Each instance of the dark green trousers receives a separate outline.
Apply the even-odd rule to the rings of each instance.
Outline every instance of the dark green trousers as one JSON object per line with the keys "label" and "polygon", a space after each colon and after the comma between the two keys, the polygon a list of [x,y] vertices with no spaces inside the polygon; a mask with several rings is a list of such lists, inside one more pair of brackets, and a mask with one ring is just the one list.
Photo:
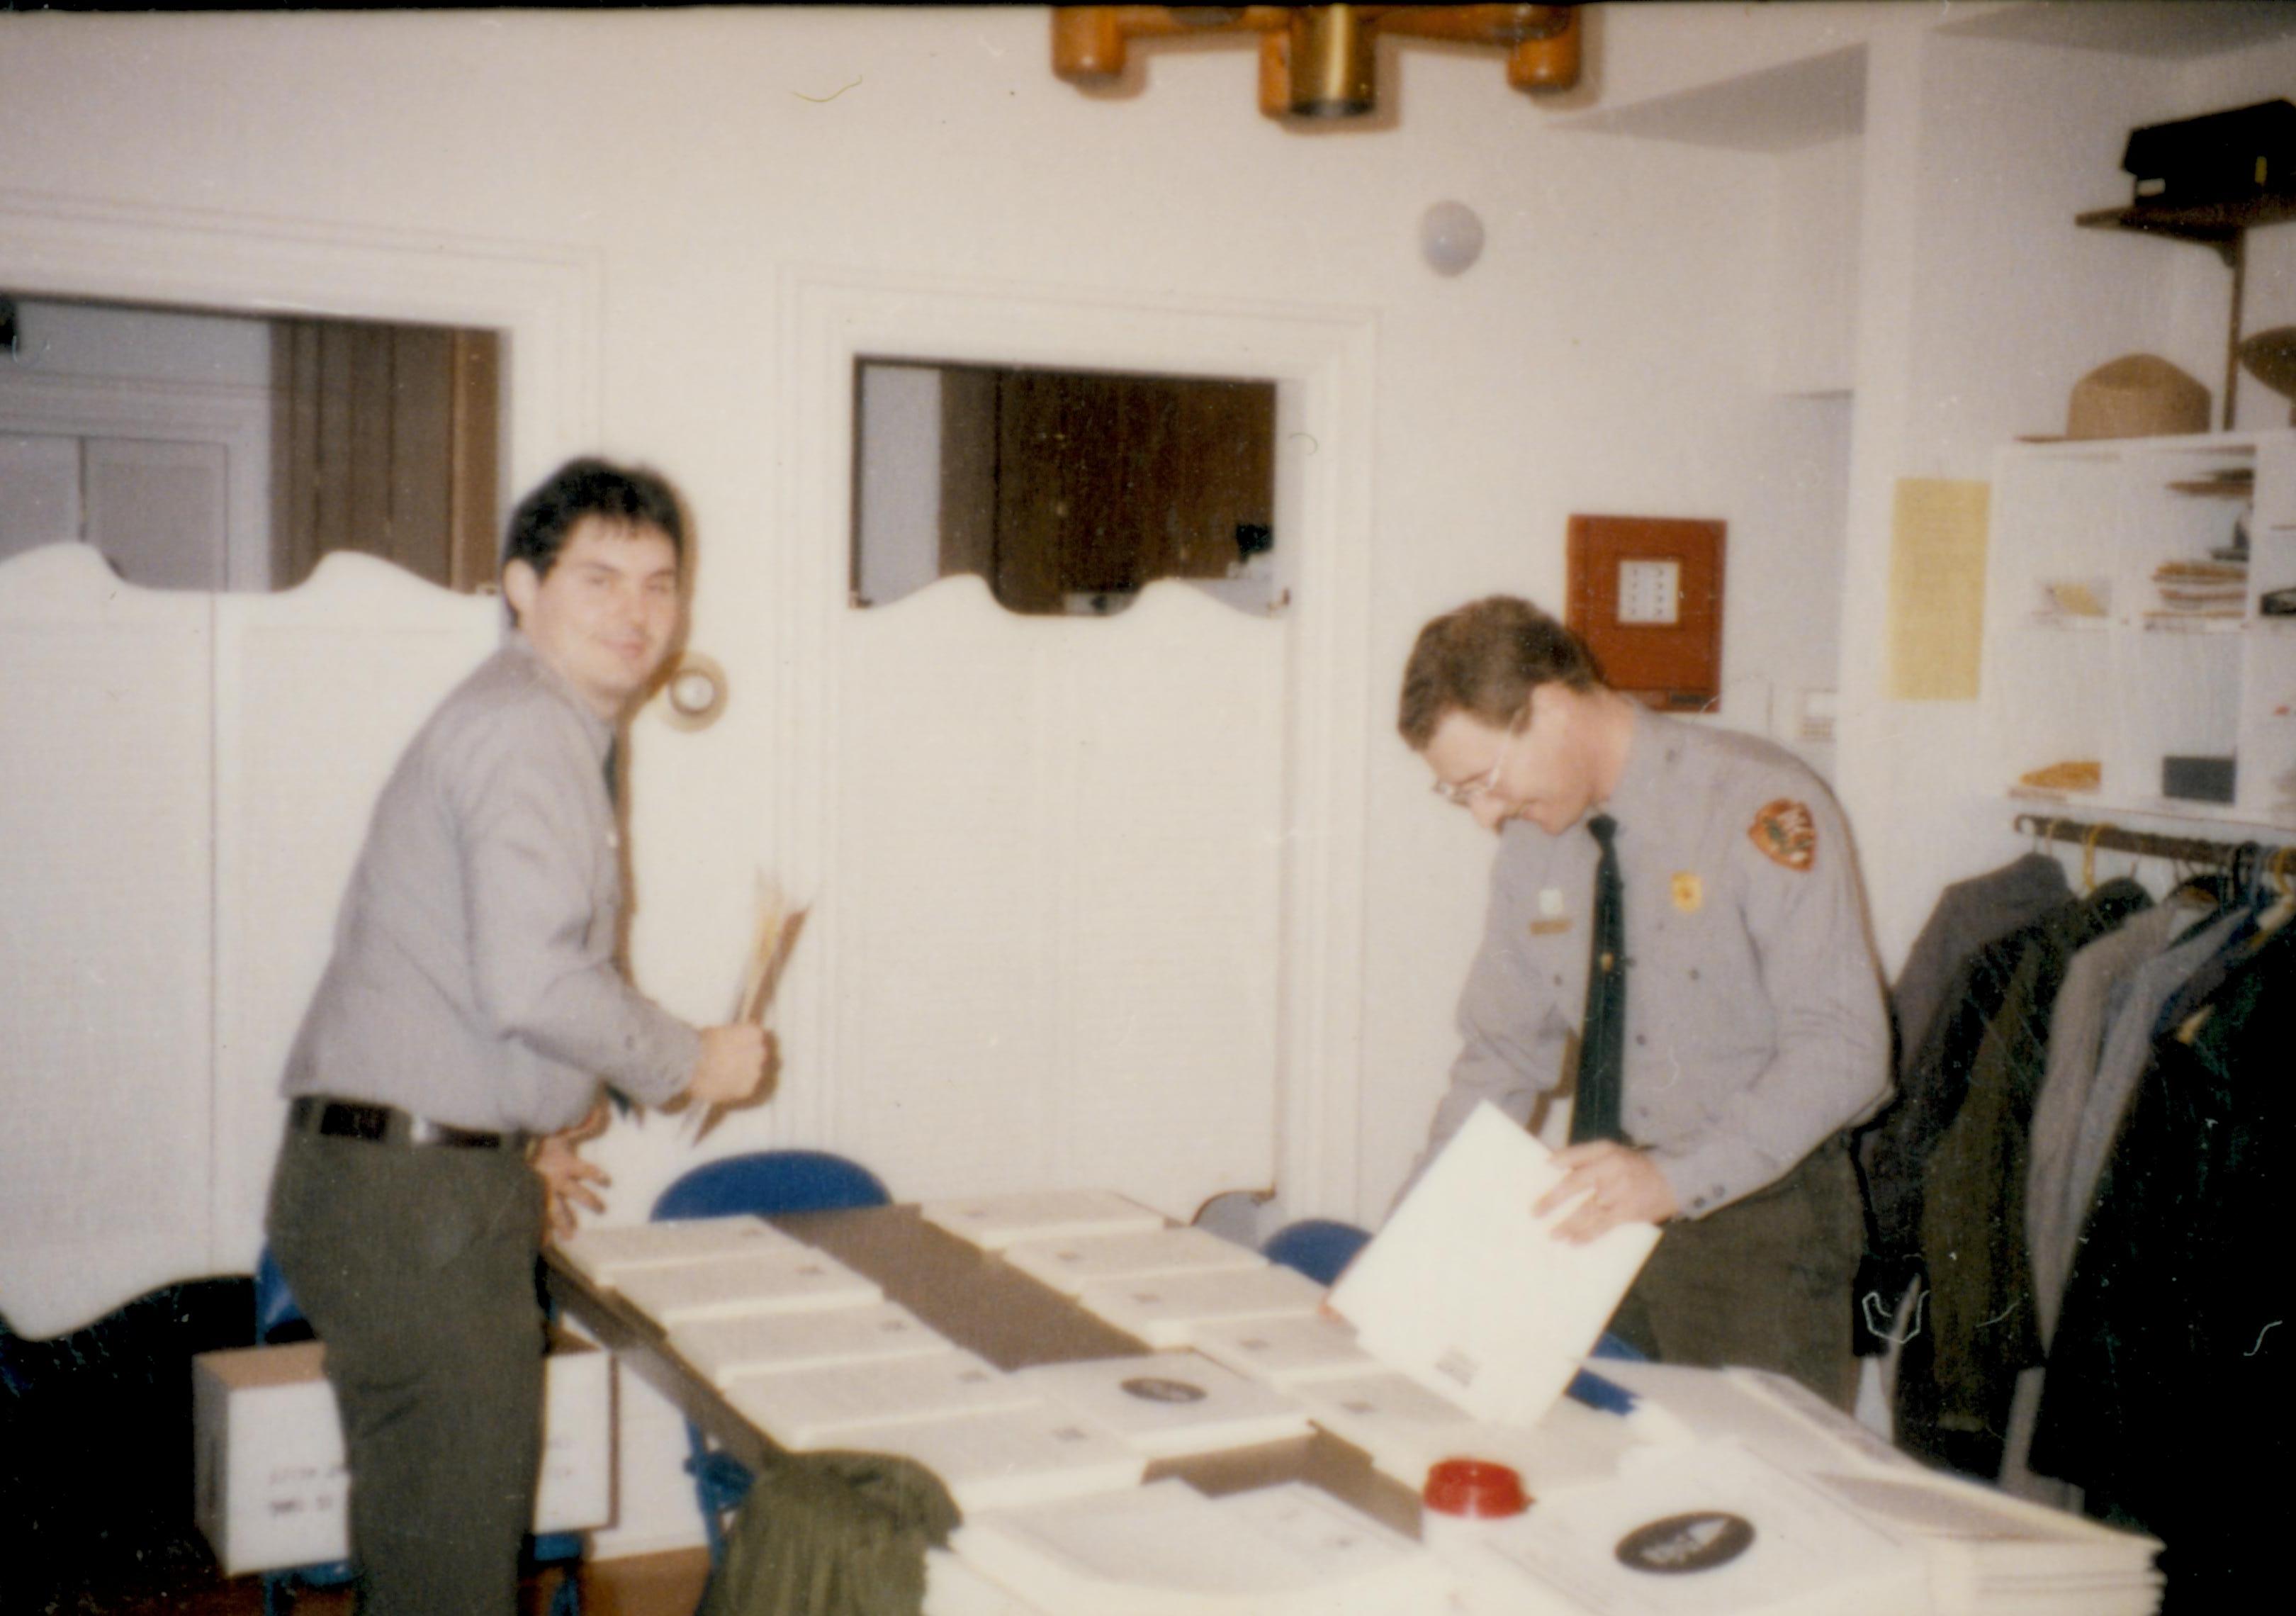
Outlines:
{"label": "dark green trousers", "polygon": [[289,1132],[274,1176],[268,1220],[270,1245],[292,1292],[326,1348],[325,1366],[340,1407],[350,1472],[349,1530],[363,1616],[511,1616],[516,1606],[521,1539],[530,1525],[539,1463],[544,1333],[533,1278],[542,1217],[540,1183],[519,1151],[397,1146]]}
{"label": "dark green trousers", "polygon": [[1708,1366],[1743,1365],[1786,1374],[1845,1411],[1855,1406],[1859,1367],[1851,1349],[1852,1285],[1864,1240],[1857,1188],[1847,1150],[1831,1137],[1776,1184],[1703,1218],[1665,1225],[1659,1243],[1611,1320],[1611,1332],[1659,1361]]}

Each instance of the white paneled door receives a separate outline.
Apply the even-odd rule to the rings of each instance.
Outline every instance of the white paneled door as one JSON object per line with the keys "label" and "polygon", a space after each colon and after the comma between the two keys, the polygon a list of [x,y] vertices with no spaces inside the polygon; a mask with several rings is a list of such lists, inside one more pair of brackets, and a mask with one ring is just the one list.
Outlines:
{"label": "white paneled door", "polygon": [[1110,618],[1015,616],[996,604],[977,576],[948,578],[892,605],[849,612],[839,637],[827,893],[833,893],[840,1107],[850,1147],[907,1198],[1054,1184],[1111,1185],[1180,1218],[1219,1189],[1271,1184],[1275,1171],[1283,810],[1285,624],[1238,611],[1180,582],[1152,584],[1126,611]]}

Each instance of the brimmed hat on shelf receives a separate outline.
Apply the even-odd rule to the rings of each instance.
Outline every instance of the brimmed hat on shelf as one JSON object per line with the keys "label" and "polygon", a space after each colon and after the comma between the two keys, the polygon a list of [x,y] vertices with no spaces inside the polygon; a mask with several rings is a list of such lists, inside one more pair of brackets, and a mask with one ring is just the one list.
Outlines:
{"label": "brimmed hat on shelf", "polygon": [[2114,359],[2083,376],[2071,390],[2065,436],[2077,439],[2196,434],[2209,431],[2210,394],[2207,388],[2169,361],[2150,354],[2136,354]]}

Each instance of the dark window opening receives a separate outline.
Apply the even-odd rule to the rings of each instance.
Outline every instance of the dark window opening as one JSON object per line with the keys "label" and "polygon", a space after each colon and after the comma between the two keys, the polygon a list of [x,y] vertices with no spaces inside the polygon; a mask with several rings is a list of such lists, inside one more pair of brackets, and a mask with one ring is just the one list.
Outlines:
{"label": "dark window opening", "polygon": [[857,360],[851,598],[857,606],[884,604],[943,576],[977,572],[1007,610],[1029,614],[1094,614],[1120,611],[1151,580],[1190,579],[1246,611],[1274,611],[1283,603],[1274,521],[1275,384],[1269,381],[1134,374],[865,358]]}

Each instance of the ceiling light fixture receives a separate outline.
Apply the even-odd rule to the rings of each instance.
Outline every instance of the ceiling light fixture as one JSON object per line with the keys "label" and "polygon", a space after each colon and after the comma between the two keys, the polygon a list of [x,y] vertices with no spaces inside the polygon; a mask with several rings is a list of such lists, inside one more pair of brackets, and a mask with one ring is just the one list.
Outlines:
{"label": "ceiling light fixture", "polygon": [[1567,90],[1579,83],[1581,31],[1578,6],[1553,4],[1328,4],[1225,7],[1147,5],[1053,6],[1052,52],[1054,74],[1082,88],[1106,87],[1125,74],[1129,40],[1180,36],[1258,35],[1260,111],[1271,118],[1327,119],[1365,116],[1376,111],[1376,45],[1381,34],[1502,47],[1507,52],[1507,82],[1528,94]]}

